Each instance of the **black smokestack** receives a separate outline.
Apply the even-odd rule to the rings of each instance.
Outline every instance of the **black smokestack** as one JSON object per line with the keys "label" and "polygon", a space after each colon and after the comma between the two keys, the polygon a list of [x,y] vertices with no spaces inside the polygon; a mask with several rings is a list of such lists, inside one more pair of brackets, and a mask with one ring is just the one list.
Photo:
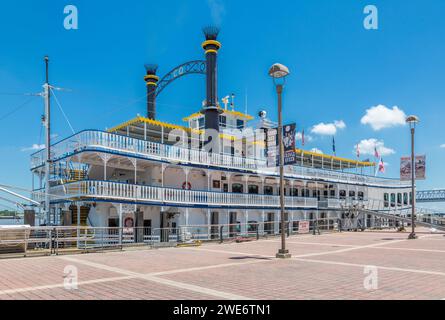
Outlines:
{"label": "black smokestack", "polygon": [[158,67],[157,65],[145,65],[146,72],[146,76],[144,78],[147,88],[147,118],[155,120],[156,116],[156,94],[157,84],[159,80],[159,78],[156,74]]}
{"label": "black smokestack", "polygon": [[203,29],[206,40],[202,45],[203,49],[205,50],[206,60],[206,105],[204,108],[203,112],[205,116],[205,129],[213,129],[219,132],[219,112],[218,107],[217,84],[217,55],[218,51],[221,47],[221,45],[217,40],[219,32],[219,28],[210,26]]}

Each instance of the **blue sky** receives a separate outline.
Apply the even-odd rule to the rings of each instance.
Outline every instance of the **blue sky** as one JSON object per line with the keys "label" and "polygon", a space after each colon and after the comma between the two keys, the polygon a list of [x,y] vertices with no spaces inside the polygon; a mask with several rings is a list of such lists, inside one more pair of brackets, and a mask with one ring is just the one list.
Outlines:
{"label": "blue sky", "polygon": [[[274,62],[283,62],[293,73],[288,79],[285,95],[284,115],[287,122],[294,122],[312,138],[305,148],[317,148],[326,153],[332,153],[332,135],[319,135],[336,129],[337,155],[354,158],[354,145],[363,140],[372,145],[375,138],[385,154],[384,159],[388,164],[385,176],[398,177],[399,157],[409,153],[409,132],[407,126],[397,125],[397,114],[417,114],[421,119],[417,139],[418,153],[427,154],[428,180],[419,184],[421,188],[445,187],[445,174],[443,168],[445,137],[440,119],[445,116],[444,102],[445,46],[443,39],[445,2],[440,0],[418,1],[301,0],[249,1],[222,0],[122,1],[51,0],[21,1],[0,4],[0,135],[0,182],[30,188],[29,151],[22,151],[44,141],[40,136],[43,105],[41,98],[19,95],[40,91],[44,78],[43,56],[49,54],[51,61],[51,82],[56,86],[70,88],[72,92],[57,92],[58,97],[75,130],[111,127],[145,112],[144,63],[157,63],[161,75],[183,62],[204,57],[200,45],[203,40],[201,27],[214,23],[221,27],[220,40],[223,46],[219,56],[219,97],[235,92],[238,106],[243,112],[247,93],[248,111],[254,115],[261,109],[268,109],[269,117],[275,118],[275,92],[266,71]],[[205,95],[204,80],[201,76],[190,76],[172,84],[158,99],[158,119],[179,124],[183,117],[198,110]],[[70,3],[76,5],[79,11],[79,29],[67,31],[63,26],[63,8]],[[365,30],[363,8],[370,4],[376,5],[379,11],[379,30]],[[63,138],[72,132],[54,103],[53,114],[53,131]],[[360,123],[369,108],[371,112],[368,124]],[[29,103],[17,110],[29,98]],[[385,128],[379,130],[379,120]]]}

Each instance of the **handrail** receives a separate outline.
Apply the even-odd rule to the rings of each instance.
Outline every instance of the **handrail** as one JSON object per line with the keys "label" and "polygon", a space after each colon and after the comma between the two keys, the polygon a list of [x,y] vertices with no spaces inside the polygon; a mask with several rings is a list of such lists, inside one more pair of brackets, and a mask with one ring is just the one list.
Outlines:
{"label": "handrail", "polygon": [[[88,180],[84,180],[57,186],[51,187],[51,194],[53,198],[59,200],[84,197],[86,198],[109,199],[115,199],[124,201],[160,202],[165,203],[176,204],[232,206],[267,207],[279,207],[279,196],[248,194],[226,193],[206,191],[202,191],[186,190],[162,187],[146,186],[102,181]],[[317,208],[317,198],[285,197],[286,207],[298,208],[300,207]]]}
{"label": "handrail", "polygon": [[[279,175],[272,169],[267,167],[265,158],[260,159],[245,157],[234,156],[226,154],[213,154],[200,150],[168,145],[129,137],[118,134],[95,130],[84,130],[53,145],[51,158],[55,161],[80,151],[90,148],[101,148],[112,151],[124,152],[140,156],[144,156],[150,159],[171,161],[181,163],[187,163],[201,165],[222,167],[228,169],[232,168],[236,169],[249,170],[268,175],[275,176]],[[368,184],[372,184],[397,187],[404,186],[409,186],[404,182],[394,179],[342,172],[326,169],[319,169],[310,167],[296,166],[286,166],[286,176],[290,178],[295,177],[299,178],[308,177],[323,180],[335,180],[341,183]],[[36,168],[43,165],[45,160],[45,150],[43,149],[31,155],[31,167]]]}

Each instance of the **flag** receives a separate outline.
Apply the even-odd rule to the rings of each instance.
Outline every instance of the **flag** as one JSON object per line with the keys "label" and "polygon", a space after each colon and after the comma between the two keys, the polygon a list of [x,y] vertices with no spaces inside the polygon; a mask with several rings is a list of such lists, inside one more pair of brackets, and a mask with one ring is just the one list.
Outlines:
{"label": "flag", "polygon": [[375,147],[375,156],[374,154],[375,158],[380,158],[380,155],[377,149],[377,147]]}
{"label": "flag", "polygon": [[383,159],[383,157],[380,161],[379,166],[379,172],[384,173],[385,173],[385,165]]}
{"label": "flag", "polygon": [[334,156],[336,153],[336,148],[335,141],[335,137],[333,137],[333,143],[332,141],[333,145],[332,145]]}
{"label": "flag", "polygon": [[302,146],[305,146],[305,133],[303,128],[302,135]]}
{"label": "flag", "polygon": [[356,152],[357,158],[360,158],[360,153],[359,144],[357,144],[356,147]]}

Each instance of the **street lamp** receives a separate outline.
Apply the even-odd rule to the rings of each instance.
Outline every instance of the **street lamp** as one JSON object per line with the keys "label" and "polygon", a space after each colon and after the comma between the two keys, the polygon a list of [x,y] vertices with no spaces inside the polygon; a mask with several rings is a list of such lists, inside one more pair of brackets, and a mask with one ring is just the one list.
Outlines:
{"label": "street lamp", "polygon": [[419,122],[419,118],[415,115],[411,115],[406,118],[406,123],[409,124],[411,133],[411,185],[412,189],[411,194],[412,194],[411,199],[412,210],[411,214],[411,218],[412,230],[408,238],[409,239],[416,239],[417,237],[415,233],[415,206],[416,202],[415,183],[415,159],[414,142],[415,130],[416,126]]}
{"label": "street lamp", "polygon": [[286,249],[285,238],[286,240],[285,229],[285,214],[284,191],[284,156],[283,133],[282,110],[282,93],[286,78],[290,73],[288,68],[281,64],[276,63],[271,67],[269,71],[269,75],[273,78],[276,89],[278,96],[278,133],[279,155],[280,181],[280,202],[281,224],[281,248],[276,255],[277,258],[286,259],[291,257],[290,252]]}

